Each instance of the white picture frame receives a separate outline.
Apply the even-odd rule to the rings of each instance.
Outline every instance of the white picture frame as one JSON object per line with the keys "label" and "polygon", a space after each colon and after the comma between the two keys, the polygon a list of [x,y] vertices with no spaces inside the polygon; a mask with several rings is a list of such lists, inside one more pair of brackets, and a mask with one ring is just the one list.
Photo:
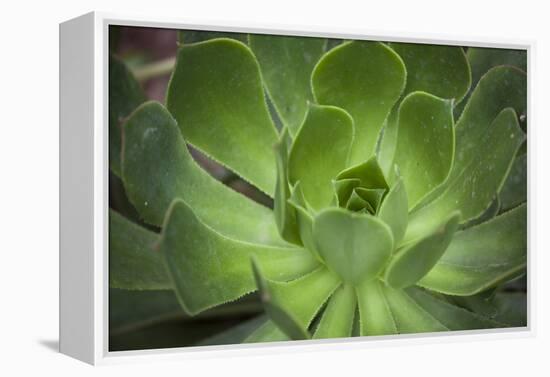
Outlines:
{"label": "white picture frame", "polygon": [[[122,25],[131,26],[309,36],[356,39],[522,49],[527,50],[528,64],[528,113],[531,114],[531,60],[535,45],[533,41],[517,40],[493,40],[450,37],[417,33],[382,33],[340,28],[322,28],[226,23],[191,23],[184,20],[154,17],[148,18],[125,15],[93,12],[60,24],[60,352],[91,364],[107,364],[150,359],[154,360],[219,357],[245,353],[252,355],[320,350],[328,347],[342,349],[377,347],[396,342],[405,343],[428,343],[470,341],[482,338],[497,339],[533,336],[535,319],[532,308],[534,293],[532,268],[533,252],[529,247],[528,260],[528,327],[518,328],[428,334],[299,341],[246,345],[194,347],[110,352],[108,348],[108,117],[108,25]],[[533,216],[528,199],[529,219]],[[529,231],[528,247],[532,244]],[[530,125],[528,133],[533,129],[537,125]]]}

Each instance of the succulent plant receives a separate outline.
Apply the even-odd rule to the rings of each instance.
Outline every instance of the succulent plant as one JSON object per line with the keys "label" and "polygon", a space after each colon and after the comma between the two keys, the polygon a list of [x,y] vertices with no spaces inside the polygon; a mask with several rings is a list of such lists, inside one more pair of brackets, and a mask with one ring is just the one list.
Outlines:
{"label": "succulent plant", "polygon": [[[111,169],[120,179],[134,215],[110,211],[110,288],[141,292],[157,311],[183,311],[185,316],[201,316],[258,290],[263,312],[230,328],[200,339],[201,344],[214,344],[379,335],[493,328],[524,324],[525,317],[510,319],[511,301],[496,293],[501,285],[526,273],[526,71],[524,52],[461,47],[349,40],[339,43],[320,38],[250,35],[233,39],[215,34],[213,39],[180,45],[164,103],[147,102],[122,61],[111,58],[110,99]],[[273,200],[273,207],[260,204],[220,182],[193,160],[188,145],[222,165]],[[174,292],[181,307],[159,304],[153,293]],[[110,305],[116,310],[115,290]]]}

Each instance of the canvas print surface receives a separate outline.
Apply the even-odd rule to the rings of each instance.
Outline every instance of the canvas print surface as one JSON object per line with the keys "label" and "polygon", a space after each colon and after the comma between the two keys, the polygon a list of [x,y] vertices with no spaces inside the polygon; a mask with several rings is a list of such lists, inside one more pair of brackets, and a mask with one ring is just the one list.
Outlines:
{"label": "canvas print surface", "polygon": [[111,26],[109,32],[109,350],[113,351],[334,338],[365,337],[526,326],[527,194],[527,51],[391,42]]}

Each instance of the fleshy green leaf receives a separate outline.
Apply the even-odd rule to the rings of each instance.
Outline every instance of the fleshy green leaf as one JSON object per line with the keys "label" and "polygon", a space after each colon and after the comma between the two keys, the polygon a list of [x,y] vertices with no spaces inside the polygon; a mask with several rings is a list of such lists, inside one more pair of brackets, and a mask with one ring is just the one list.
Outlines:
{"label": "fleshy green leaf", "polygon": [[249,38],[249,44],[259,62],[264,84],[278,114],[293,136],[297,134],[308,108],[307,103],[313,101],[310,82],[312,70],[324,51],[327,39],[288,36],[251,34]]}
{"label": "fleshy green leaf", "polygon": [[387,189],[389,188],[388,184],[375,156],[373,156],[366,161],[354,166],[348,168],[342,171],[338,174],[336,179],[337,181],[347,179],[359,179],[361,187],[368,188],[378,188]]}
{"label": "fleshy green leaf", "polygon": [[463,113],[456,124],[456,149],[455,162],[452,173],[453,177],[459,174],[466,165],[477,158],[480,150],[491,151],[484,142],[484,135],[490,131],[490,126],[498,115],[506,108],[513,108],[518,116],[526,113],[527,89],[526,74],[519,69],[501,66],[493,68],[482,77],[469,100]]}
{"label": "fleshy green leaf", "polygon": [[407,245],[396,253],[393,257],[388,266],[385,273],[385,279],[388,284],[395,288],[402,288],[410,286],[414,284],[429,272],[441,257],[447,248],[453,237],[458,227],[460,220],[460,212],[454,212],[449,218],[422,238]]}
{"label": "fleshy green leaf", "polygon": [[453,305],[446,301],[439,299],[423,290],[415,287],[406,289],[406,293],[420,306],[429,313],[441,323],[450,330],[459,330],[482,329],[503,327],[503,325],[474,313]]}
{"label": "fleshy green leaf", "polygon": [[[469,47],[466,54],[472,71],[472,82],[471,89],[475,88],[481,77],[492,68],[499,66],[511,66],[516,67],[525,72],[527,71],[527,51],[523,50],[488,48]],[[457,108],[457,112],[459,115],[463,108],[464,102],[462,102]]]}
{"label": "fleshy green leaf", "polygon": [[181,47],[178,52],[176,65],[167,92],[167,107],[175,118],[186,140],[203,152],[231,169],[272,197],[275,187],[275,160],[273,146],[277,140],[277,132],[270,118],[264,95],[258,63],[249,48],[242,43],[231,39],[214,39]]}
{"label": "fleshy green leaf", "polygon": [[[470,87],[470,69],[462,47],[401,43],[393,43],[389,45],[399,54],[404,61],[407,69],[407,84],[401,98],[415,91],[423,91],[445,99],[454,99],[454,104],[460,102]],[[380,143],[378,154],[381,166],[385,172],[391,171],[393,158],[395,154],[398,131],[397,116],[398,108],[396,104],[387,120]]]}
{"label": "fleshy green leaf", "polygon": [[398,127],[397,146],[394,158],[393,164],[398,166],[407,192],[409,208],[413,208],[423,197],[443,182],[448,175],[453,163],[454,151],[454,132],[452,108],[452,101],[442,99],[423,92],[412,92],[400,104],[398,116]]}
{"label": "fleshy green leaf", "polygon": [[350,113],[355,122],[355,136],[351,156],[351,163],[356,164],[366,160],[374,154],[377,139],[384,122],[405,86],[406,72],[402,59],[390,48],[380,42],[360,41],[344,42],[326,53],[317,64],[312,75],[312,84],[314,96],[319,104],[334,105],[342,108]]}
{"label": "fleshy green leaf", "polygon": [[109,201],[109,209],[114,211],[120,214],[126,218],[136,223],[140,223],[140,216],[137,211],[134,207],[130,202],[126,193],[122,179],[110,170],[108,179]]}
{"label": "fleshy green leaf", "polygon": [[[464,173],[466,169],[476,161],[481,162],[487,168],[494,168],[488,161],[482,161],[486,159],[490,160],[494,156],[493,149],[487,145],[487,137],[494,133],[493,126],[497,125],[495,119],[505,108],[513,108],[518,116],[525,114],[527,93],[526,88],[526,74],[517,68],[501,66],[492,69],[484,75],[476,87],[468,101],[465,109],[455,127],[455,157],[453,167],[447,182],[426,199],[423,205],[431,201],[440,194],[452,182],[462,173],[465,177],[458,180],[465,182],[470,180]],[[485,174],[500,182],[500,177],[496,177],[494,169],[491,169],[490,174]],[[470,218],[468,213],[461,208],[463,212],[463,220],[467,222]],[[477,215],[478,215],[490,205],[488,201],[483,208],[478,208]],[[487,195],[492,199],[497,193],[484,190]],[[478,194],[476,200],[470,201],[474,204],[481,202]],[[518,140],[518,135],[509,135],[509,137]],[[520,134],[519,139],[525,139]],[[477,192],[471,189],[467,192]],[[514,155],[515,151],[509,154]]]}
{"label": "fleshy green leaf", "polygon": [[487,222],[456,233],[451,243],[437,264],[418,284],[429,289],[451,295],[472,295],[490,288],[501,282],[520,275],[525,271],[527,243],[527,218],[526,203],[498,216]]}
{"label": "fleshy green leaf", "polygon": [[388,303],[394,321],[399,334],[413,333],[445,331],[449,329],[440,322],[418,304],[403,290],[397,290],[385,285],[381,285],[384,296]]}
{"label": "fleshy green leaf", "polygon": [[109,213],[109,286],[113,288],[148,290],[172,289],[172,285],[164,265],[161,254],[153,248],[158,241],[159,235],[131,222],[112,210]]}
{"label": "fleshy green leaf", "polygon": [[324,267],[320,268],[300,278],[287,282],[277,282],[266,278],[264,264],[254,260],[253,265],[256,279],[261,298],[267,313],[273,322],[277,324],[286,335],[293,339],[305,339],[310,338],[307,329],[314,317],[326,301],[341,283],[337,276]]}
{"label": "fleshy green leaf", "polygon": [[370,215],[357,214],[338,208],[330,208],[323,211],[314,219],[313,228],[313,236],[316,242],[317,250],[330,269],[340,276],[342,280],[354,286],[364,281],[373,280],[383,267],[391,255],[393,246],[393,239],[390,228],[379,219]]}
{"label": "fleshy green leaf", "polygon": [[445,296],[450,302],[462,307],[470,311],[484,316],[490,318],[494,318],[497,313],[497,308],[493,301],[494,301],[495,289],[491,289],[474,295],[468,296]]}
{"label": "fleshy green leaf", "polygon": [[109,162],[111,170],[120,177],[121,171],[121,125],[124,119],[142,103],[146,100],[145,94],[137,81],[133,75],[123,62],[114,56],[109,55]]}
{"label": "fleshy green leaf", "polygon": [[378,188],[374,189],[369,189],[361,187],[357,187],[354,191],[356,193],[368,203],[372,209],[371,213],[376,214],[380,206],[385,193],[386,193],[386,189],[382,189]]}
{"label": "fleshy green leaf", "polygon": [[[445,185],[445,189],[439,197],[410,216],[405,239],[409,241],[419,237],[430,227],[449,213],[455,210],[460,210],[462,214],[462,221],[466,222],[479,216],[490,206],[496,193],[502,185],[513,161],[515,155],[524,138],[523,132],[519,128],[516,115],[513,109],[507,108],[500,113],[488,128],[487,132],[479,136],[478,149],[470,150],[471,158],[465,166],[464,158],[457,160]],[[454,170],[462,167],[460,171],[453,174]],[[465,113],[469,110],[467,106]]]}
{"label": "fleshy green leaf", "polygon": [[335,292],[331,298],[323,314],[320,322],[316,330],[313,338],[317,339],[347,337],[351,335],[352,328],[356,309],[356,297],[354,288],[349,285],[341,285]]}
{"label": "fleshy green leaf", "polygon": [[261,263],[264,273],[270,278],[276,280],[286,280],[295,278],[315,269],[318,263],[306,250],[295,248],[279,248],[236,241],[224,237],[202,223],[187,204],[180,200],[176,200],[169,209],[160,242],[160,249],[165,259],[165,263],[169,271],[181,304],[188,313],[195,314],[206,309],[238,298],[256,289],[249,258],[254,255]]}
{"label": "fleshy green leaf", "polygon": [[334,193],[335,191],[336,204],[341,207],[345,207],[351,195],[355,188],[359,187],[361,183],[361,180],[356,178],[350,178],[348,179],[341,179],[332,181],[333,187]]}
{"label": "fleshy green leaf", "polygon": [[281,237],[287,241],[296,244],[301,245],[299,230],[296,217],[296,210],[288,201],[291,194],[288,179],[288,147],[289,139],[286,127],[283,131],[279,140],[275,146],[277,175],[274,204],[274,211],[276,223]]}
{"label": "fleshy green leaf", "polygon": [[[526,74],[517,68],[501,66],[491,69],[483,76],[469,98],[465,109],[455,127],[455,155],[454,164],[446,184],[441,186],[441,190],[436,190],[432,196],[427,198],[428,202],[438,195],[454,182],[458,181],[467,182],[472,179],[466,173],[470,166],[480,163],[490,171],[483,174],[488,178],[492,176],[492,187],[497,187],[491,191],[482,186],[483,195],[479,195],[479,183],[463,192],[470,192],[476,197],[469,201],[469,207],[475,206],[477,210],[471,216],[462,208],[464,223],[479,216],[487,208],[499,189],[509,169],[504,169],[502,178],[499,173],[501,169],[495,169],[491,161],[495,156],[494,149],[486,138],[495,133],[493,128],[498,125],[496,119],[507,107],[515,110],[516,115],[525,114],[527,93]],[[521,131],[518,141],[518,136],[516,132],[509,134],[510,142],[515,141],[521,143],[524,138]],[[516,152],[509,151],[506,157],[511,158]],[[505,157],[501,156],[499,160],[499,168]],[[487,200],[485,206],[480,205]]]}
{"label": "fleshy green leaf", "polygon": [[519,205],[527,201],[527,153],[516,157],[506,180],[499,194],[501,206],[500,207],[501,211],[506,211]]}
{"label": "fleshy green leaf", "polygon": [[414,91],[424,91],[438,97],[448,99],[454,99],[455,104],[459,102],[463,99],[470,87],[471,77],[469,65],[462,47],[453,46],[435,45],[412,43],[397,43],[393,42],[389,45],[403,60],[407,70],[407,81],[404,93],[408,94]]}
{"label": "fleshy green leaf", "polygon": [[293,206],[296,212],[296,219],[299,231],[301,241],[306,249],[310,251],[319,261],[322,261],[316,248],[315,242],[313,238],[313,217],[310,211],[301,189],[300,182],[297,182],[292,191],[291,197],[288,201],[289,204]]}
{"label": "fleshy green leaf", "polygon": [[388,224],[392,231],[394,243],[394,247],[397,247],[401,241],[406,231],[408,220],[408,203],[407,194],[402,179],[399,177],[384,199],[378,212],[378,217],[387,224]]}
{"label": "fleshy green leaf", "polygon": [[144,220],[155,225],[161,225],[166,211],[174,199],[181,198],[193,208],[199,218],[211,227],[225,236],[251,242],[284,245],[285,243],[279,236],[272,212],[267,208],[254,202],[217,181],[199,167],[191,157],[175,121],[164,107],[158,103],[150,102],[139,107],[129,118],[124,127],[123,168],[123,179],[128,196]]}
{"label": "fleshy green leaf", "polygon": [[351,211],[358,212],[362,210],[363,209],[367,210],[369,213],[374,213],[374,209],[370,204],[370,203],[357,193],[357,188],[355,189],[354,189],[346,205],[346,208]]}
{"label": "fleshy green leaf", "polygon": [[262,326],[257,329],[244,340],[243,343],[257,343],[281,341],[285,341],[290,340],[288,336],[272,321],[268,319]]}
{"label": "fleshy green leaf", "polygon": [[473,219],[461,225],[461,228],[464,229],[483,223],[495,217],[499,213],[500,209],[500,200],[498,195],[494,197],[489,206],[480,216]]}
{"label": "fleshy green leaf", "polygon": [[312,207],[317,210],[328,206],[333,198],[332,178],[347,166],[348,159],[353,139],[353,120],[344,110],[330,106],[310,105],[303,124],[300,129],[292,146],[289,158],[289,179],[292,185],[300,181],[305,198]]}
{"label": "fleshy green leaf", "polygon": [[387,300],[385,297],[381,282],[378,279],[373,281],[365,282],[359,285],[356,289],[358,300],[358,304],[360,316],[360,336],[373,335],[388,335],[397,333],[397,328]]}

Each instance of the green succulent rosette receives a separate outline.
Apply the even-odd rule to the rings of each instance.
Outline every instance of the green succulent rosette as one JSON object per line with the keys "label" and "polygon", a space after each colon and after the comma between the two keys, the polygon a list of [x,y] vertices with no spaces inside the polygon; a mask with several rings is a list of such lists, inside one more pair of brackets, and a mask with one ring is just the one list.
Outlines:
{"label": "green succulent rosette", "polygon": [[[526,273],[526,77],[523,53],[475,48],[364,41],[345,41],[336,45],[320,38],[250,35],[233,39],[215,34],[213,39],[180,44],[165,103],[146,102],[124,64],[112,58],[111,69],[110,87],[119,88],[111,105],[111,127],[111,170],[121,178],[124,191],[138,215],[137,220],[110,210],[110,285],[113,295],[133,294],[143,298],[141,320],[168,312],[196,318],[234,307],[258,290],[261,308],[250,313],[251,318],[233,327],[202,338],[198,344],[214,344],[413,333],[518,326],[526,320],[509,315],[512,297],[498,292],[499,286]],[[216,161],[274,200],[271,209],[221,183],[198,165],[190,154],[189,145]]]}

